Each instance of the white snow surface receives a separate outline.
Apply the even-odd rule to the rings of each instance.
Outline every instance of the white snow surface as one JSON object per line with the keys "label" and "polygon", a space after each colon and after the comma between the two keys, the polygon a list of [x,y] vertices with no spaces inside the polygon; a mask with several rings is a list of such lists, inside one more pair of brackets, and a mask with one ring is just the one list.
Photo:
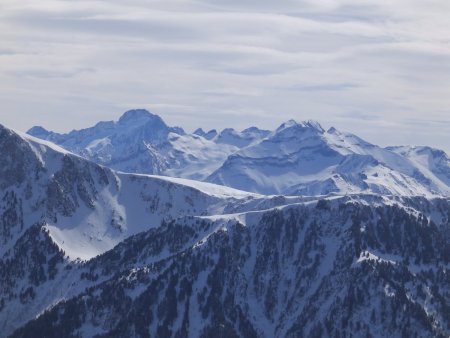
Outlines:
{"label": "white snow surface", "polygon": [[431,160],[429,152],[420,156],[415,152],[406,152],[389,148],[382,148],[371,144],[352,134],[340,132],[333,128],[325,132],[318,123],[310,121],[298,123],[291,119],[262,140],[238,151],[230,156],[218,170],[208,177],[207,181],[234,187],[239,189],[267,194],[311,195],[335,193],[345,194],[374,192],[378,194],[434,196],[450,196],[450,162],[447,155],[442,151],[434,150],[434,156]]}
{"label": "white snow surface", "polygon": [[181,128],[167,126],[161,118],[144,110],[127,111],[117,122],[100,122],[93,127],[63,135],[49,132],[39,127],[32,128],[29,133],[57,143],[66,148],[99,163],[120,171],[163,175],[205,181],[262,194],[304,195],[364,193],[371,192],[381,194],[435,196],[450,196],[450,160],[445,152],[427,147],[397,147],[383,148],[369,143],[355,135],[339,131],[334,128],[325,131],[318,122],[289,120],[271,132],[252,127],[239,132],[229,127],[219,132],[212,130],[206,134],[200,127],[192,134],[187,134]]}
{"label": "white snow surface", "polygon": [[[75,215],[68,217],[58,217],[58,224],[50,223],[46,226],[52,238],[71,260],[79,259],[88,260],[111,249],[127,237],[160,225],[161,221],[188,215],[220,214],[229,203],[237,203],[241,200],[263,198],[262,196],[212,184],[181,179],[147,175],[139,175],[123,173],[114,173],[119,188],[110,185],[100,191],[94,210],[80,206]],[[118,220],[114,226],[111,220]]]}

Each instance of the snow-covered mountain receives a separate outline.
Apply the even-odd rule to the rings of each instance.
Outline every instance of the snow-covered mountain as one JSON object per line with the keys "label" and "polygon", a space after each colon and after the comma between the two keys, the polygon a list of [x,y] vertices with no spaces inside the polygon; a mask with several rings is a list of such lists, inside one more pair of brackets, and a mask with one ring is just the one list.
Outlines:
{"label": "snow-covered mountain", "polygon": [[231,128],[227,128],[223,130],[219,133],[214,129],[206,132],[201,128],[199,128],[194,131],[194,135],[200,136],[208,140],[214,141],[215,143],[232,145],[241,148],[245,147],[264,138],[271,133],[269,131],[260,129],[256,127],[251,127],[239,132]]}
{"label": "snow-covered mountain", "polygon": [[317,122],[311,121],[302,122],[288,121],[272,132],[252,127],[239,132],[228,128],[220,132],[213,130],[206,132],[199,128],[192,134],[185,133],[182,129],[169,127],[157,116],[144,110],[127,111],[117,122],[100,122],[94,127],[62,135],[46,131],[41,127],[34,127],[28,131],[30,135],[56,143],[66,149],[96,162],[121,171],[141,173],[151,173],[205,181],[262,194],[313,195],[367,193],[401,195],[450,196],[450,160],[445,152],[427,147],[393,147],[383,148],[369,143],[352,134],[341,132],[332,127],[326,131]]}
{"label": "snow-covered mountain", "polygon": [[450,158],[444,151],[424,146],[413,147],[409,146],[404,146],[402,147],[389,147],[388,149],[407,158],[415,164],[422,172],[430,172],[430,176],[434,175],[441,181],[450,187]]}
{"label": "snow-covered mountain", "polygon": [[120,171],[149,174],[157,174],[202,180],[208,176],[220,166],[230,154],[234,153],[240,148],[264,137],[269,132],[255,128],[250,128],[241,132],[230,129],[225,129],[218,134],[215,130],[205,133],[200,129],[192,134],[186,134],[180,127],[170,127],[158,116],[142,109],[126,111],[118,121],[101,122],[90,128],[79,130],[75,130],[67,134],[61,134],[50,132],[39,126],[31,128],[27,133],[38,138],[53,142],[70,151],[98,163]]}
{"label": "snow-covered mountain", "polygon": [[41,127],[34,127],[27,131],[30,135],[53,142],[70,151],[94,161],[122,171],[149,173],[160,173],[167,165],[165,159],[156,151],[155,147],[167,141],[169,134],[185,135],[184,131],[180,128],[169,128],[160,117],[143,110],[131,110],[124,113],[118,121],[99,122],[95,126],[66,134],[60,134],[48,131]]}
{"label": "snow-covered mountain", "polygon": [[[262,196],[208,183],[166,177],[123,173],[117,172],[73,154],[49,142],[15,132],[0,125],[0,235],[0,274],[2,279],[0,283],[0,332],[2,337],[38,314],[55,301],[56,294],[52,290],[57,284],[51,284],[35,289],[42,282],[56,278],[55,264],[73,264],[88,260],[111,249],[127,238],[152,228],[160,226],[161,222],[184,216],[203,216],[254,210],[284,204],[288,199]],[[32,286],[33,294],[39,292],[40,297],[33,306],[19,297]],[[292,202],[300,199],[291,197]],[[60,289],[55,290],[59,296]]]}
{"label": "snow-covered mountain", "polygon": [[[448,337],[450,333],[448,306],[450,302],[450,200],[443,198],[408,197],[357,194],[345,196],[310,197],[263,196],[212,184],[176,178],[116,172],[45,141],[0,127],[0,311],[0,337],[263,337],[336,336]],[[325,135],[315,123],[300,125],[308,136],[310,145],[320,149],[320,143],[315,134]],[[281,129],[265,138],[267,143],[283,134]],[[286,152],[296,143],[284,143]],[[334,158],[334,153],[319,156]],[[421,156],[409,155],[420,162]],[[433,163],[441,163],[435,155]]]}
{"label": "snow-covered mountain", "polygon": [[231,128],[227,128],[222,131],[215,137],[212,140],[220,144],[226,144],[233,145],[239,148],[246,147],[265,138],[270,132],[266,130],[262,130],[255,127],[246,128],[241,133]]}
{"label": "snow-covered mountain", "polygon": [[259,142],[244,148],[229,156],[222,166],[206,179],[208,181],[244,190],[268,194],[315,195],[334,193],[341,194],[367,192],[383,194],[401,195],[450,196],[450,186],[448,178],[450,174],[450,163],[444,152],[429,149],[430,153],[436,152],[439,159],[434,158],[427,161],[415,155],[409,155],[396,148],[382,148],[367,142],[352,134],[340,132],[334,128],[325,131],[317,122],[311,121],[298,123],[292,119],[281,126],[264,139]]}
{"label": "snow-covered mountain", "polygon": [[[59,271],[69,270],[69,278],[62,280],[62,287],[71,286],[49,309],[17,330],[11,337],[51,337],[70,336],[93,337],[302,337],[373,336],[406,337],[447,337],[450,332],[448,313],[449,295],[449,244],[445,240],[449,227],[447,213],[450,209],[449,201],[414,198],[398,201],[370,196],[317,200],[264,211],[209,217],[180,218],[126,240],[112,250],[81,265],[58,262],[55,280],[61,284]],[[21,300],[31,306],[40,294],[38,287],[33,286],[21,292]]]}
{"label": "snow-covered mountain", "polygon": [[[69,152],[51,143],[6,128],[0,125],[0,150],[3,156],[0,157],[0,192],[5,192],[5,200],[11,200],[20,210],[20,217],[16,220],[21,226],[21,232],[9,232],[9,222],[3,229],[3,243],[12,242],[26,230],[26,224],[45,222],[50,235],[59,246],[72,259],[88,259],[110,249],[125,238],[160,224],[161,220],[190,215],[206,215],[227,213],[237,211],[250,210],[283,204],[288,200],[292,202],[302,200],[296,197],[264,196],[209,183],[171,177],[117,172]],[[8,248],[3,246],[0,253],[4,253]]]}

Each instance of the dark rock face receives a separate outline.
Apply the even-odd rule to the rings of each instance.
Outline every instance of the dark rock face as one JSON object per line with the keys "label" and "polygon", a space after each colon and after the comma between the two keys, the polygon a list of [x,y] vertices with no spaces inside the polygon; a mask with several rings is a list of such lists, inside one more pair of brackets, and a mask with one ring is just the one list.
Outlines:
{"label": "dark rock face", "polygon": [[105,186],[109,184],[107,173],[100,167],[83,160],[78,159],[72,156],[63,156],[62,165],[61,169],[54,174],[47,186],[47,195],[48,201],[47,205],[48,213],[54,217],[56,211],[65,216],[71,216],[82,202],[87,208],[92,208],[97,197],[96,182],[101,186]]}
{"label": "dark rock face", "polygon": [[34,175],[38,176],[43,169],[41,164],[37,161],[31,148],[27,143],[23,142],[19,136],[10,130],[0,125],[0,148],[2,151],[2,156],[0,156],[0,190],[19,185],[26,180],[28,175]]}
{"label": "dark rock face", "polygon": [[[264,212],[244,225],[236,220],[214,221],[192,217],[163,223],[160,227],[132,237],[112,250],[80,266],[80,283],[87,280],[91,286],[72,298],[65,300],[15,332],[11,337],[91,337],[189,337],[351,337],[373,337],[380,336],[403,337],[447,337],[450,332],[449,308],[450,300],[450,280],[449,276],[450,246],[448,241],[450,204],[447,200],[429,201],[417,198],[403,201],[403,206],[385,204],[379,199],[369,206],[364,199],[341,198],[337,200],[322,200],[315,204],[291,206],[283,209]],[[23,300],[32,298],[33,291],[24,290]]]}

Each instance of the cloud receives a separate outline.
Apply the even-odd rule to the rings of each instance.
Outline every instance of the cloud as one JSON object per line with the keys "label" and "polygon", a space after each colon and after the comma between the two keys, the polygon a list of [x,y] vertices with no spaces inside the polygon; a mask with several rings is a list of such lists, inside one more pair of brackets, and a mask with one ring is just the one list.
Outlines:
{"label": "cloud", "polygon": [[21,70],[11,71],[7,73],[10,77],[17,78],[36,78],[41,79],[64,78],[72,78],[81,74],[86,73],[90,73],[95,72],[95,69],[89,68],[79,68],[72,70],[66,70],[44,69],[25,69]]}
{"label": "cloud", "polygon": [[349,90],[355,88],[357,88],[359,85],[351,83],[326,83],[328,84],[323,84],[309,85],[301,84],[292,86],[288,89],[296,91],[314,92],[333,91],[340,91]]}
{"label": "cloud", "polygon": [[[447,92],[450,87],[449,69],[450,43],[448,15],[450,4],[444,1],[388,0],[285,0],[281,1],[193,0],[67,1],[53,0],[31,1],[3,0],[0,4],[0,96],[3,105],[2,122],[23,130],[34,124],[41,124],[62,131],[83,127],[98,120],[115,118],[124,110],[139,105],[159,113],[166,119],[189,130],[201,126],[207,129],[225,126],[243,128],[251,124],[271,128],[290,118],[303,119],[317,119],[360,134],[364,132],[377,144],[388,140],[394,143],[410,140],[409,133],[422,123],[417,142],[428,143],[449,149],[448,141],[431,121],[449,121],[450,98]],[[382,127],[383,133],[374,132]]]}

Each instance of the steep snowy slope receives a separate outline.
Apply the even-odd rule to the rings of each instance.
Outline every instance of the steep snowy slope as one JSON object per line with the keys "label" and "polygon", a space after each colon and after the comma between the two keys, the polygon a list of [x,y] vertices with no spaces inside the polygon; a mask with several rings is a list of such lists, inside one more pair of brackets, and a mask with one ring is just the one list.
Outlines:
{"label": "steep snowy slope", "polygon": [[[218,170],[208,177],[208,181],[245,190],[268,194],[280,193],[287,194],[313,195],[335,193],[349,193],[368,192],[399,195],[423,195],[430,196],[437,195],[450,196],[450,188],[447,181],[427,168],[396,152],[370,144],[354,135],[340,132],[333,128],[326,132],[317,122],[311,121],[299,123],[292,120],[283,124],[266,138],[231,155]],[[448,161],[441,166],[449,170]]]}
{"label": "steep snowy slope", "polygon": [[58,304],[15,332],[11,337],[58,337],[62,336],[103,337],[347,337],[449,337],[450,321],[448,316],[450,259],[449,231],[450,205],[448,200],[438,199],[430,201],[423,198],[390,198],[375,196],[354,196],[327,198],[264,211],[209,217],[192,217],[182,218],[128,239],[112,250],[78,268],[79,283],[90,287]]}
{"label": "steep snowy slope", "polygon": [[0,338],[5,336],[56,302],[71,294],[80,292],[87,286],[78,283],[81,277],[78,272],[71,273],[90,259],[109,250],[130,236],[160,226],[161,222],[187,216],[203,216],[262,209],[301,200],[299,198],[269,197],[261,196],[207,183],[166,177],[120,173],[94,163],[45,141],[20,134],[0,125],[0,218],[0,311]]}
{"label": "steep snowy slope", "polygon": [[80,130],[75,130],[67,134],[60,134],[48,131],[41,127],[33,127],[27,133],[38,138],[53,142],[70,151],[98,163],[120,171],[139,173],[158,174],[202,180],[218,169],[228,156],[240,148],[265,137],[269,132],[254,127],[238,132],[232,129],[226,129],[218,134],[214,130],[207,133],[200,129],[192,134],[187,134],[180,128],[167,126],[160,117],[142,109],[126,111],[118,121],[100,122],[93,127]]}
{"label": "steep snowy slope", "polygon": [[218,214],[237,205],[241,208],[252,203],[260,203],[268,199],[261,196],[207,183],[164,177],[122,173],[112,171],[46,142],[27,135],[21,135],[0,126],[0,150],[3,155],[0,160],[0,190],[7,196],[11,195],[19,202],[25,231],[26,225],[44,221],[51,237],[70,258],[88,259],[109,249],[128,236],[158,225],[164,219],[176,218],[181,215],[197,215]]}
{"label": "steep snowy slope", "polygon": [[115,169],[129,172],[160,173],[167,165],[164,159],[154,147],[166,141],[169,133],[185,134],[181,128],[169,128],[160,117],[143,110],[131,110],[124,113],[118,121],[100,122],[93,127],[77,131],[75,130],[67,134],[59,134],[47,131],[40,126],[29,129],[28,134],[53,142],[70,151],[85,157],[98,163],[106,165]]}
{"label": "steep snowy slope", "polygon": [[168,164],[162,174],[174,177],[180,177],[198,180],[203,180],[220,167],[229,155],[240,149],[235,146],[227,144],[219,144],[196,135],[184,135],[170,134],[167,142],[160,147],[160,153],[165,157]]}
{"label": "steep snowy slope", "polygon": [[448,186],[450,186],[450,158],[444,151],[424,146],[418,146],[414,147],[406,146],[401,147],[389,147],[388,150],[399,154],[413,162],[422,171],[429,172],[437,177],[437,178]]}
{"label": "steep snowy slope", "polygon": [[227,128],[223,130],[216,136],[212,140],[217,143],[222,144],[227,144],[236,146],[238,148],[242,148],[248,146],[253,143],[257,142],[263,139],[271,133],[267,130],[262,130],[256,127],[252,127],[244,129],[241,133],[231,128]]}
{"label": "steep snowy slope", "polygon": [[219,133],[214,129],[206,132],[201,128],[196,129],[193,134],[200,136],[208,140],[214,141],[215,143],[232,145],[238,148],[242,148],[247,146],[255,142],[259,141],[263,139],[270,134],[270,131],[260,129],[256,127],[250,127],[240,132],[235,130],[232,128],[227,128],[223,130]]}

